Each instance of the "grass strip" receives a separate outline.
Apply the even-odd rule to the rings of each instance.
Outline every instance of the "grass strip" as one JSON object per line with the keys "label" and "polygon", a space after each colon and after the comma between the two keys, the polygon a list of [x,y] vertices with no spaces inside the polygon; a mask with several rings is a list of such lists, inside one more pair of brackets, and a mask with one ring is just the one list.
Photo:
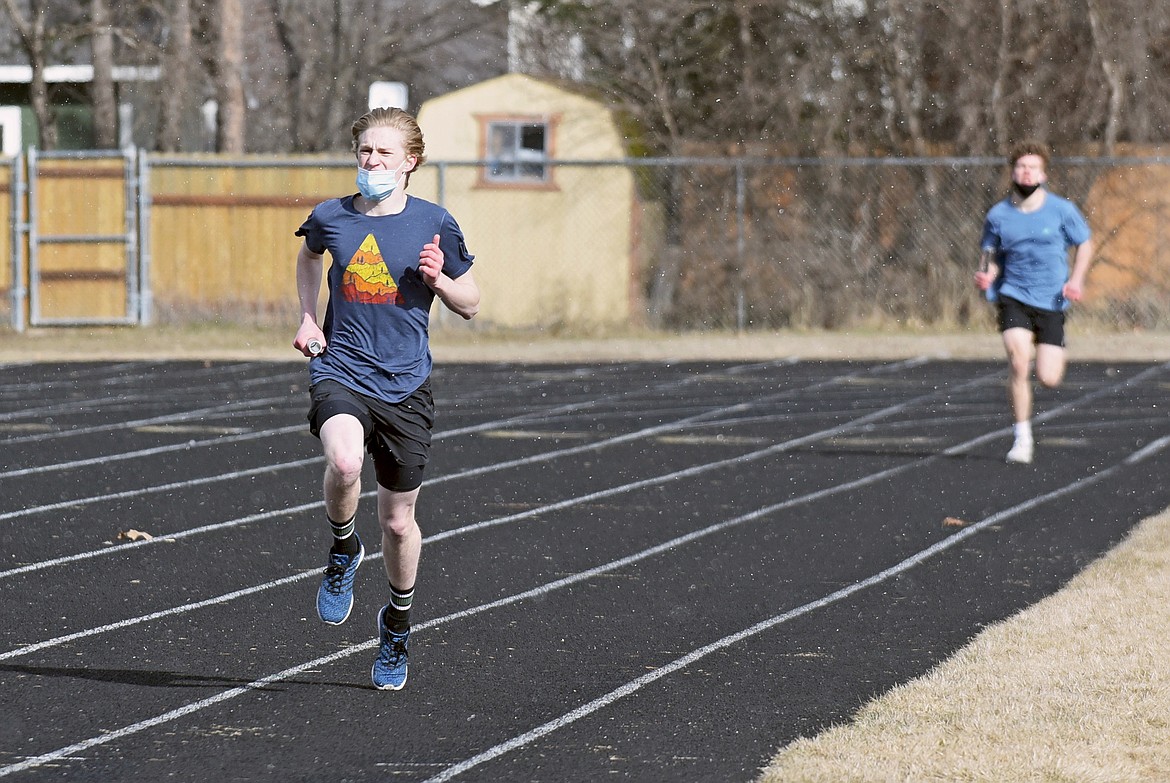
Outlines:
{"label": "grass strip", "polygon": [[1170,510],[1140,523],[1120,545],[1079,574],[1062,591],[981,632],[968,646],[921,678],[898,687],[863,708],[852,722],[795,742],[780,751],[760,778],[761,783],[876,781],[1034,781],[1041,783],[1160,780],[1170,773],[1170,669],[1166,662],[1167,633],[1170,628],[1170,515]]}

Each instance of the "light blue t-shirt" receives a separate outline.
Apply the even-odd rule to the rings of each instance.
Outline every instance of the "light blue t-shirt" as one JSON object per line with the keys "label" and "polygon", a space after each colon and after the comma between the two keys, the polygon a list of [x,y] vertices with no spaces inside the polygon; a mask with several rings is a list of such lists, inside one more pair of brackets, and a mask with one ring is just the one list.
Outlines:
{"label": "light blue t-shirt", "polygon": [[311,384],[331,378],[356,391],[389,402],[400,402],[422,385],[432,370],[428,334],[430,309],[435,295],[418,274],[419,253],[438,233],[444,258],[443,272],[454,279],[469,271],[474,257],[468,252],[461,229],[447,210],[426,200],[409,197],[402,212],[394,215],[366,216],[353,208],[353,196],[319,203],[296,232],[314,253],[329,253],[332,259],[328,272],[329,301],[322,327],[328,345],[325,352],[309,362]]}
{"label": "light blue t-shirt", "polygon": [[1001,273],[988,292],[988,298],[993,300],[1001,294],[1031,306],[1052,311],[1063,311],[1069,304],[1061,292],[1069,276],[1068,250],[1091,239],[1090,228],[1078,208],[1070,201],[1046,191],[1044,202],[1037,211],[1024,213],[1007,198],[993,205],[986,216],[981,243],[981,250],[995,252]]}

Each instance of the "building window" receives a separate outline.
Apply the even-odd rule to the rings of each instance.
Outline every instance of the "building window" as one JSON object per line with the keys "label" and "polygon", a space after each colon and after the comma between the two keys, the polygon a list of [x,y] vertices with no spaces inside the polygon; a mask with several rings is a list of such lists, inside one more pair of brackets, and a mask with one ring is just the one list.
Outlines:
{"label": "building window", "polygon": [[486,166],[484,174],[485,181],[493,183],[543,183],[549,180],[549,131],[547,123],[528,121],[491,121],[486,124]]}

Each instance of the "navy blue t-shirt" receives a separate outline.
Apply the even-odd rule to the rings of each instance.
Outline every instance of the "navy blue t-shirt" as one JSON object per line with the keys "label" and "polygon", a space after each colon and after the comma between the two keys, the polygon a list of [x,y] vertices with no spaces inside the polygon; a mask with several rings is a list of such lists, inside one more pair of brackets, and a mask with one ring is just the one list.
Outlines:
{"label": "navy blue t-shirt", "polygon": [[443,273],[454,279],[469,271],[474,257],[468,252],[462,232],[449,211],[433,203],[409,196],[402,213],[370,217],[353,209],[354,195],[319,203],[295,234],[305,238],[308,249],[323,255],[327,250],[332,260],[328,272],[328,305],[322,326],[328,349],[309,363],[311,383],[331,378],[360,393],[390,402],[404,400],[428,378],[432,365],[428,339],[429,313],[435,294],[423,281],[417,267],[421,250],[438,233],[444,258]]}

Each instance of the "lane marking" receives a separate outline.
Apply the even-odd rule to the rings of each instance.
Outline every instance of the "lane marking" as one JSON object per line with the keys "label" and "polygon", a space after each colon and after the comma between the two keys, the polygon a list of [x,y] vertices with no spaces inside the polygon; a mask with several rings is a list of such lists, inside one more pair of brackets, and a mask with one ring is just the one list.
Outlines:
{"label": "lane marking", "polygon": [[[103,397],[89,397],[81,400],[71,399],[46,404],[39,407],[24,407],[16,411],[0,412],[0,421],[31,418],[36,416],[55,413],[75,413],[98,409],[108,409],[130,403],[159,401],[159,394],[131,394],[119,393],[115,396]],[[205,369],[199,374],[200,381],[199,388],[204,392],[229,387],[229,382],[219,381],[208,383],[206,376],[211,372]],[[289,376],[262,377],[255,379],[246,378],[237,385],[244,386],[273,382]],[[59,383],[63,386],[71,385],[72,379],[65,378]],[[72,429],[64,434],[74,434]],[[246,369],[246,367],[233,369]]]}
{"label": "lane marking", "polygon": [[[771,395],[766,395],[748,403],[740,403],[730,406],[711,408],[704,412],[669,423],[579,446],[566,448],[462,471],[457,474],[429,479],[428,484],[470,477],[509,468],[557,458],[624,442],[641,439],[655,433],[677,429],[692,421],[704,421],[727,412],[745,410],[791,394],[802,393],[835,383],[835,379],[828,379],[808,387],[787,390]],[[0,514],[0,521],[76,506],[134,497],[250,476],[266,472],[276,472],[322,461],[322,456],[305,459],[173,483],[63,501],[51,504],[30,507]],[[525,414],[518,417],[437,433],[432,437],[437,440],[474,431],[493,430],[502,425],[526,418],[532,414]],[[29,565],[18,569],[0,572],[0,578],[32,569]],[[876,367],[875,372],[905,366],[907,361]],[[307,504],[272,513],[286,513],[292,510],[300,511],[313,504]],[[159,534],[161,538],[174,539],[181,534]],[[559,408],[597,404],[597,400]],[[376,490],[361,494],[361,498],[375,496]],[[198,529],[205,532],[212,528],[205,526]],[[53,564],[67,561],[55,558]],[[663,384],[666,389],[677,384]]]}
{"label": "lane marking", "polygon": [[[286,396],[256,400],[244,400],[212,407],[163,415],[145,419],[79,428],[63,432],[52,432],[42,435],[8,439],[0,442],[0,446],[68,436],[93,434],[104,431],[150,427],[201,418],[209,414],[220,413],[228,410],[239,411],[257,407],[267,407],[282,402],[288,402],[290,398]],[[499,426],[542,418],[551,418],[548,411],[535,411],[510,418],[435,434],[435,439],[481,431]],[[633,394],[629,391],[595,400],[563,405],[553,409],[557,413],[569,412]],[[705,373],[661,384],[652,391],[662,391],[677,386],[683,386],[703,380]],[[55,464],[21,469],[0,474],[0,478],[38,472],[47,472],[57,468]],[[765,362],[739,366],[731,369],[749,370],[773,365],[778,362]],[[274,434],[284,434],[286,427],[263,431]],[[215,445],[216,440],[206,440],[195,445]],[[121,459],[120,455],[107,455],[104,460]],[[57,463],[74,468],[77,463]],[[515,395],[515,389],[508,384],[508,389]],[[282,465],[273,465],[273,469],[279,469]]]}
{"label": "lane marking", "polygon": [[[94,371],[84,373],[75,371],[64,377],[47,380],[0,384],[0,396],[14,392],[22,396],[35,392],[62,389],[68,390],[81,380],[86,380],[87,384],[96,382],[96,386],[108,387],[134,385],[136,381],[157,379],[157,364],[146,364],[142,362],[126,362],[118,364],[103,364],[90,367]],[[204,367],[196,367],[176,373],[176,377],[188,375],[204,380],[210,375],[228,374],[237,370],[245,371],[245,378],[251,378],[251,369],[267,366],[266,363],[249,362],[217,366],[214,370]],[[130,374],[125,372],[143,366],[150,367],[149,371]],[[46,362],[37,362],[25,365],[29,367]],[[97,400],[97,398],[90,398],[81,402]],[[70,365],[72,369],[78,365]]]}
{"label": "lane marking", "polygon": [[[422,540],[424,544],[433,544],[448,539],[526,519],[639,489],[680,479],[718,467],[732,466],[764,457],[806,443],[820,435],[827,436],[854,425],[850,422],[814,435],[793,439],[759,451],[689,468],[559,501],[505,516],[487,520],[431,535]],[[0,660],[17,657],[49,647],[171,615],[183,613],[227,601],[219,597],[173,608],[32,644],[1,654]],[[937,454],[919,461],[909,463],[851,482],[834,485],[829,493],[821,490],[784,501],[776,510],[827,497],[834,492],[857,488],[867,483],[889,477],[939,458]],[[319,576],[319,569],[313,569],[303,573],[230,593],[232,600],[282,584]],[[887,415],[907,407],[916,401],[957,390],[945,389],[914,398],[857,420],[872,420],[880,414]],[[150,545],[160,541],[175,540],[180,535],[166,536],[160,535],[149,541],[132,542],[119,548]],[[45,567],[39,563],[0,573],[0,577]],[[972,379],[959,387],[973,386],[988,382],[988,377]],[[95,551],[92,556],[118,550],[104,549]],[[316,508],[320,502],[305,503],[305,508]],[[375,558],[369,557],[363,563],[377,562]],[[278,512],[268,512],[264,516],[273,516]],[[70,561],[82,558],[70,555]],[[65,562],[63,557],[53,563]],[[216,528],[226,523],[217,523]]]}
{"label": "lane marking", "polygon": [[151,425],[134,428],[135,432],[151,434],[211,434],[224,436],[244,434],[247,430],[241,427],[232,427],[220,425],[201,424],[195,425],[169,425]]}
{"label": "lane marking", "polygon": [[511,440],[538,440],[549,439],[578,440],[595,438],[597,433],[589,432],[575,432],[551,430],[546,431],[513,429],[499,429],[482,432],[483,436],[487,438]]}
{"label": "lane marking", "polygon": [[[1130,465],[1139,452],[1134,452],[1124,460],[1089,476],[1078,479],[1058,489],[1037,496],[985,518],[891,566],[865,579],[701,647],[566,713],[554,719],[450,766],[438,774],[427,779],[424,783],[444,783],[463,773],[515,750],[522,748],[556,731],[591,715],[659,680],[684,668],[715,652],[728,648],[780,625],[836,603],[908,571],[987,528],[1040,505],[1071,494],[1094,484]],[[1170,445],[1170,435],[1146,446],[1141,459]]]}
{"label": "lane marking", "polygon": [[[306,430],[305,425],[299,424],[278,428],[237,434],[225,435],[198,441],[190,441],[109,455],[0,472],[0,479],[9,478],[74,469],[94,465],[134,459],[207,446],[215,446],[249,441]],[[176,430],[165,430],[172,433]]]}
{"label": "lane marking", "polygon": [[[156,428],[160,431],[175,431],[182,428],[173,423],[202,417],[210,413],[220,412],[226,406],[240,406],[232,410],[244,410],[255,407],[266,407],[279,402],[288,402],[288,397],[245,400],[220,406],[173,414],[131,422],[72,430],[64,434],[75,435],[86,434],[113,429],[135,429],[146,431]],[[82,460],[18,469],[0,473],[0,479],[4,478],[64,470],[95,463],[125,460],[195,447],[211,447],[232,441],[222,438],[216,438],[199,441],[103,456],[92,460]],[[300,430],[308,430],[304,424],[300,424],[246,433],[243,439],[247,440],[268,435],[279,435]],[[38,437],[3,440],[4,445],[17,442],[38,441]],[[273,469],[279,469],[282,465],[274,465]],[[62,433],[52,433],[55,438]],[[302,377],[299,371],[295,377]]]}
{"label": "lane marking", "polygon": [[[64,501],[4,513],[0,513],[0,521],[21,517],[36,513],[41,513],[114,500],[120,500],[199,486],[203,486],[221,481],[243,478],[274,472],[272,466],[262,466],[195,479],[191,479],[132,490],[128,490]],[[320,461],[322,457],[313,457],[281,464],[281,470],[304,466]]]}
{"label": "lane marking", "polygon": [[[789,621],[825,607],[907,571],[990,526],[1042,504],[1080,490],[1170,445],[1170,436],[1166,436],[1128,455],[1123,461],[1050,492],[1041,494],[990,516],[943,539],[877,574],[697,649],[555,719],[456,764],[429,779],[426,783],[440,783],[523,746],[581,719],[706,656]],[[378,639],[371,639],[152,717],[52,751],[0,768],[0,777],[54,763],[98,746],[113,742],[286,680],[378,646]],[[533,598],[540,598],[554,591],[631,564],[726,529],[764,516],[791,503],[787,500],[677,538],[644,551],[514,595],[418,624],[419,631]],[[826,496],[841,490],[834,487],[817,494]],[[871,483],[873,476],[853,483]]]}
{"label": "lane marking", "polygon": [[658,436],[655,441],[666,445],[727,446],[754,446],[769,442],[768,438],[757,436],[736,436],[717,434],[703,435],[699,434],[681,435],[666,435]]}
{"label": "lane marking", "polygon": [[944,439],[940,436],[931,436],[910,435],[902,437],[886,436],[852,436],[832,438],[827,445],[847,447],[900,447],[932,445]]}
{"label": "lane marking", "polygon": [[40,423],[22,423],[6,424],[0,423],[0,432],[32,432],[43,433],[52,431],[52,425]]}
{"label": "lane marking", "polygon": [[6,446],[29,442],[39,443],[45,441],[112,431],[120,431],[128,428],[173,422],[188,421],[206,416],[268,407],[288,400],[288,396],[279,396],[226,403],[192,410],[128,421],[121,421],[98,425],[92,425],[69,430],[7,439],[0,441],[0,445]]}

